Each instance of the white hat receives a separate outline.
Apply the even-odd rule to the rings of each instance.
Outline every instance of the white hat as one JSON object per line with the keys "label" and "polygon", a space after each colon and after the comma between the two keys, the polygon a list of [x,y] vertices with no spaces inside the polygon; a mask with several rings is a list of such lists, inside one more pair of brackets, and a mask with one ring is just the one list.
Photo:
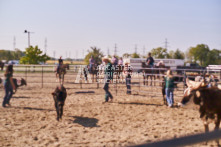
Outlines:
{"label": "white hat", "polygon": [[103,57],[102,60],[110,60],[108,56],[107,55]]}

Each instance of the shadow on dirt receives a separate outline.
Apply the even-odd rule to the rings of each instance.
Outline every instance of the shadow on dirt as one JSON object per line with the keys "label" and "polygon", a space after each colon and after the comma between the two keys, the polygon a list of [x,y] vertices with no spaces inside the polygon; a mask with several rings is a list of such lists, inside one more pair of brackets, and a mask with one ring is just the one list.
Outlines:
{"label": "shadow on dirt", "polygon": [[74,122],[72,123],[77,123],[85,127],[91,127],[89,128],[96,127],[101,127],[97,125],[97,124],[99,120],[95,118],[82,117],[76,116],[70,116],[74,118],[74,120],[70,120]]}

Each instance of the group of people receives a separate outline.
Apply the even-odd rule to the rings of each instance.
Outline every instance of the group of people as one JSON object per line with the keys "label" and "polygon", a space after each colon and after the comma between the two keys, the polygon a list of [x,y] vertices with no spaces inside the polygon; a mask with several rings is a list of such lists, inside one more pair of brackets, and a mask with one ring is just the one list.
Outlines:
{"label": "group of people", "polygon": [[[106,56],[102,58],[102,60],[105,64],[104,77],[104,84],[103,88],[105,92],[105,101],[103,102],[108,102],[110,98],[111,102],[113,99],[113,97],[109,90],[109,83],[113,80],[114,68],[118,65],[122,65],[123,67],[123,61],[121,57],[119,61],[118,62],[116,56],[112,56],[114,57],[110,60],[108,56]],[[131,80],[132,68],[128,65],[130,64],[126,63],[125,64],[123,72],[125,73],[126,77],[126,78],[127,94],[131,94]],[[118,64],[119,63],[121,64]]]}
{"label": "group of people", "polygon": [[[119,61],[118,60],[115,55],[111,60],[110,60],[108,56],[106,56],[102,58],[102,60],[105,64],[104,79],[104,86],[103,88],[105,92],[105,102],[107,102],[110,100],[108,99],[113,100],[113,96],[110,92],[109,89],[109,84],[112,80],[113,79],[114,69],[113,67],[116,67],[116,65],[123,65],[123,61],[121,57]],[[13,89],[15,89],[15,85],[14,85],[12,77],[13,77],[13,65],[8,65],[4,75],[5,77],[4,84],[5,94],[4,99],[2,105],[4,107],[6,107],[6,105],[10,106],[10,100],[13,94]],[[174,103],[173,96],[174,83],[174,79],[172,75],[172,71],[170,70],[168,70],[166,75],[164,78],[166,87],[165,94],[166,92],[166,97],[168,104],[169,107],[172,107],[173,103]],[[128,64],[130,63],[125,63],[123,72],[126,76],[124,77],[126,77],[125,81],[126,81],[127,92],[125,93],[130,94],[131,94],[131,81],[132,67]],[[149,57],[147,59],[147,64],[151,66],[153,66],[154,62],[154,60],[151,56],[151,53],[149,53]],[[57,73],[63,62],[62,58],[61,56],[58,60],[58,62]],[[89,62],[90,62],[90,69],[95,63],[95,61],[92,56]]]}

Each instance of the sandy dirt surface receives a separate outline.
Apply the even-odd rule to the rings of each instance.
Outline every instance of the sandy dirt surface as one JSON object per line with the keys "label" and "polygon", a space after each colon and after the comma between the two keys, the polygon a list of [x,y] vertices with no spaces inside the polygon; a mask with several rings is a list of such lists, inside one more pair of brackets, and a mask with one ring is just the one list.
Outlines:
{"label": "sandy dirt surface", "polygon": [[[192,103],[183,108],[169,108],[162,103],[161,88],[142,88],[145,92],[138,95],[126,95],[126,90],[125,85],[118,85],[118,91],[117,95],[113,84],[109,85],[114,98],[113,102],[103,104],[104,98],[104,91],[102,88],[96,89],[97,84],[84,84],[82,89],[76,84],[70,84],[71,81],[66,81],[65,88],[66,86],[68,95],[65,103],[63,119],[59,123],[56,119],[56,112],[54,106],[54,102],[51,93],[56,87],[57,83],[50,83],[44,84],[44,88],[41,88],[41,84],[29,83],[24,87],[20,87],[11,100],[11,107],[6,108],[0,107],[0,146],[74,146],[127,146],[151,142],[199,133],[204,131],[203,123],[200,119],[198,110]],[[179,102],[182,97],[182,91],[175,91],[175,102]],[[37,82],[42,79],[39,77],[30,77],[27,82],[35,81]],[[2,85],[0,91],[0,101],[2,104],[4,93]],[[83,93],[78,94],[74,93],[81,91],[94,91],[94,93],[83,94]],[[215,142],[208,142],[208,146],[215,145]],[[195,146],[206,146],[202,143]],[[131,87],[138,90],[139,88]],[[54,75],[50,76],[54,79]]]}

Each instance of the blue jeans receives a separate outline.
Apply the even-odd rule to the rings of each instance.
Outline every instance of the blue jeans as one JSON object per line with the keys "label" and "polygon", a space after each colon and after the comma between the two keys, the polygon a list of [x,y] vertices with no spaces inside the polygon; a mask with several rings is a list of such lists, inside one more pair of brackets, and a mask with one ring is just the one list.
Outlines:
{"label": "blue jeans", "polygon": [[89,72],[91,73],[93,65],[94,64],[89,64]]}
{"label": "blue jeans", "polygon": [[126,77],[126,79],[124,80],[126,80],[127,94],[131,94],[131,78],[130,77]]}
{"label": "blue jeans", "polygon": [[106,80],[103,88],[105,91],[105,101],[108,102],[110,96],[111,100],[113,97],[111,93],[109,91],[109,84],[110,80],[108,80],[110,79]]}
{"label": "blue jeans", "polygon": [[166,98],[168,105],[168,106],[172,106],[174,102],[173,94],[173,90],[175,89],[172,88],[166,88],[165,90]]}
{"label": "blue jeans", "polygon": [[11,98],[13,94],[13,89],[11,85],[12,84],[5,84],[4,86],[5,92],[5,96],[3,101],[2,106],[5,106],[5,104],[9,104]]}

